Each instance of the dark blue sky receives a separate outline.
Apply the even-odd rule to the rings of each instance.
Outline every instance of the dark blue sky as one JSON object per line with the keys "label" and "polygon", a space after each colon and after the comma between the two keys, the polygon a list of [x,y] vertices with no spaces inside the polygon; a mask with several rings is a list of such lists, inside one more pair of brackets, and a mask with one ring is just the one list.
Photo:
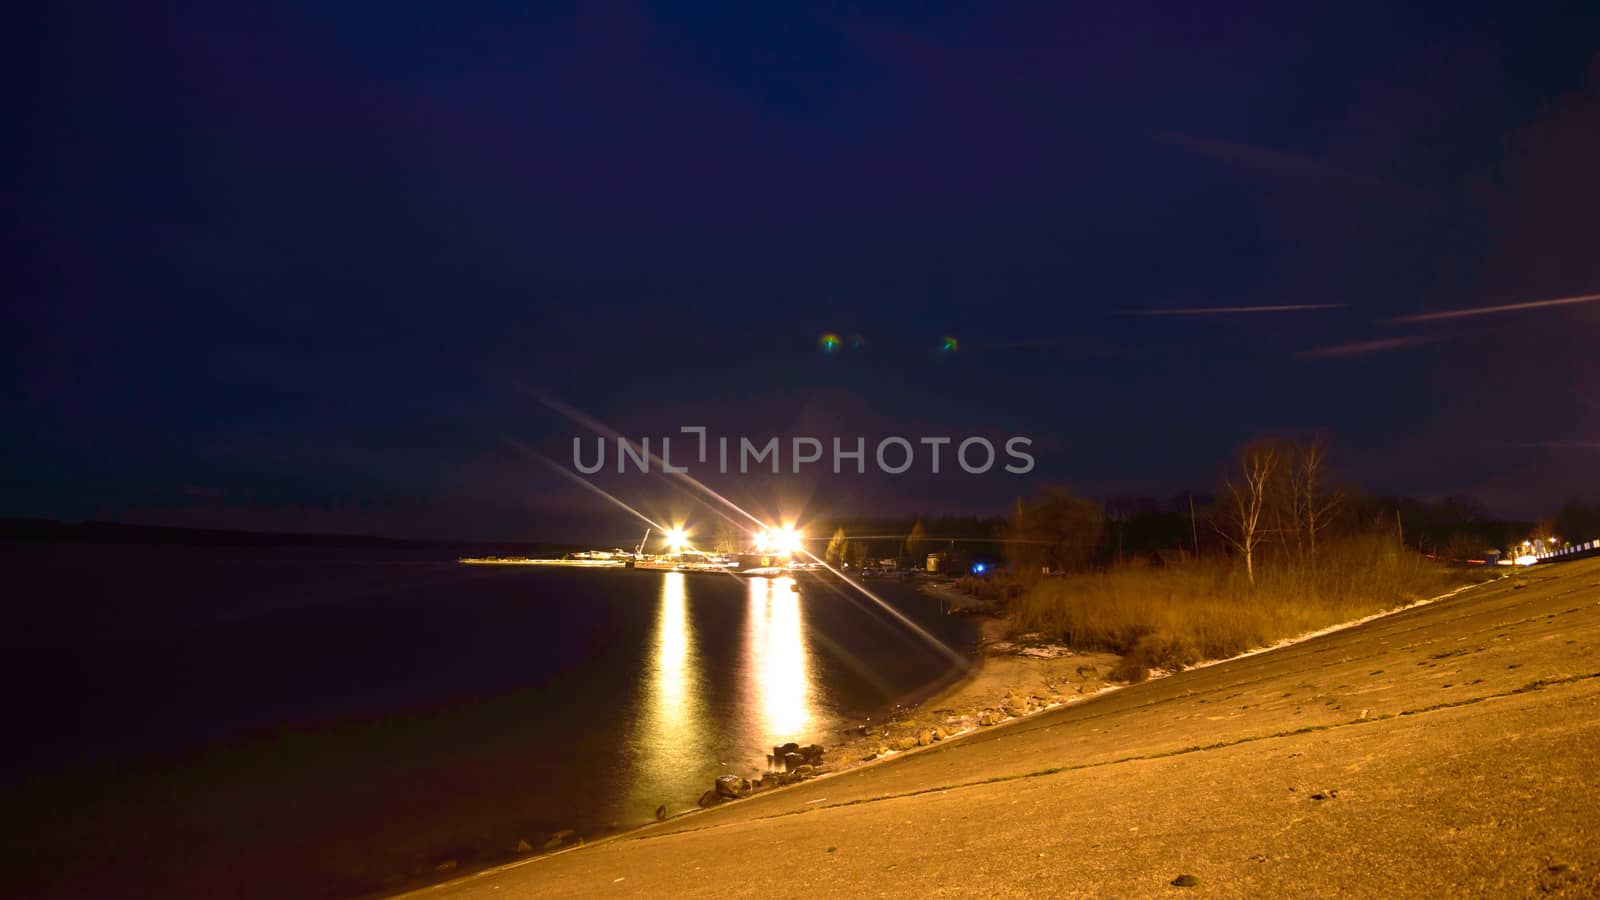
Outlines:
{"label": "dark blue sky", "polygon": [[[313,4],[264,7],[45,4],[9,24],[4,39],[3,514],[470,538],[632,535],[633,525],[508,444],[509,437],[564,459],[577,428],[532,399],[541,390],[639,437],[704,423],[720,434],[1029,434],[1039,469],[1018,477],[735,479],[722,485],[758,507],[810,501],[810,511],[996,510],[1053,480],[1099,495],[1209,488],[1231,448],[1261,431],[1328,431],[1350,476],[1373,491],[1477,495],[1505,514],[1538,515],[1600,486],[1600,303],[1403,324],[1390,317],[1600,293],[1600,16],[1592,4],[1327,5],[1318,10],[1042,5],[982,13],[932,5],[777,12],[765,5]],[[636,477],[606,483],[655,515],[681,503],[660,481]],[[1206,316],[1135,316],[1135,310],[1314,304],[1332,309]],[[866,347],[825,357],[815,343],[823,332],[865,335]],[[935,352],[944,334],[960,338],[955,355]]]}

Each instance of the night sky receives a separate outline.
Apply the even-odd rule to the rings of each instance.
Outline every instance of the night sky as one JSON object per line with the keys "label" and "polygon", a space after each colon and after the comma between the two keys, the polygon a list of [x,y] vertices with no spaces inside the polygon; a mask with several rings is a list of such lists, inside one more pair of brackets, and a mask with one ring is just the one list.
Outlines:
{"label": "night sky", "polygon": [[[724,435],[1030,435],[1038,465],[1032,474],[715,479],[744,504],[782,513],[1003,512],[1013,497],[1059,481],[1098,497],[1212,488],[1231,449],[1260,432],[1328,432],[1349,477],[1374,492],[1475,495],[1501,515],[1544,516],[1566,499],[1600,497],[1600,302],[1406,323],[1393,318],[1600,293],[1600,8],[1593,4],[1327,4],[1318,11],[1051,4],[977,12],[939,5],[776,12],[768,5],[274,4],[270,6],[41,4],[12,13],[2,38],[5,126],[0,515],[427,537],[632,540],[635,523],[537,461],[535,452],[569,463],[577,426],[538,400],[548,394],[632,436],[660,436],[694,424]],[[698,515],[663,478],[628,475],[600,483],[652,516]],[[1270,312],[1151,315],[1139,313],[1255,306],[1324,307]],[[848,338],[835,354],[818,348],[825,332]]]}

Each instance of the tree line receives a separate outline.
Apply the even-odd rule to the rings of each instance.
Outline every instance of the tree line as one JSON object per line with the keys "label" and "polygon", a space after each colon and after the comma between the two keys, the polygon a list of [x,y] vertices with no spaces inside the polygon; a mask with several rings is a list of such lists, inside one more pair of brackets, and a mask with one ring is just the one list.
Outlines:
{"label": "tree line", "polygon": [[830,534],[824,554],[830,563],[858,566],[885,558],[920,567],[927,553],[948,550],[971,559],[1005,561],[1020,575],[1081,571],[1121,563],[1169,563],[1187,558],[1225,555],[1237,561],[1252,584],[1263,565],[1282,569],[1313,567],[1323,562],[1329,544],[1358,535],[1390,538],[1396,546],[1451,560],[1484,559],[1487,551],[1515,546],[1525,539],[1557,536],[1573,542],[1600,538],[1600,506],[1571,501],[1550,517],[1535,521],[1500,518],[1475,498],[1456,495],[1432,501],[1412,497],[1366,493],[1339,472],[1327,439],[1268,437],[1246,443],[1229,460],[1214,491],[1178,493],[1166,498],[1135,496],[1085,497],[1064,486],[1048,486],[1031,498],[1017,498],[1006,516],[929,516],[860,518],[819,523],[819,534]]}

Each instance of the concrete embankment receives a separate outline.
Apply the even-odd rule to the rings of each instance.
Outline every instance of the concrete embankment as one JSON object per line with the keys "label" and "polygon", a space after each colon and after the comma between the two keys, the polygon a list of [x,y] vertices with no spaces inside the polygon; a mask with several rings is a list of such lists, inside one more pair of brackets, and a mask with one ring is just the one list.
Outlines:
{"label": "concrete embankment", "polygon": [[1031,896],[1308,895],[1595,895],[1600,892],[1600,817],[1595,814],[1600,742],[1600,560],[1523,571],[1441,600],[1274,651],[1173,675],[908,753],[882,763],[731,803],[569,852],[533,859],[419,892],[429,898],[609,896],[971,895]]}

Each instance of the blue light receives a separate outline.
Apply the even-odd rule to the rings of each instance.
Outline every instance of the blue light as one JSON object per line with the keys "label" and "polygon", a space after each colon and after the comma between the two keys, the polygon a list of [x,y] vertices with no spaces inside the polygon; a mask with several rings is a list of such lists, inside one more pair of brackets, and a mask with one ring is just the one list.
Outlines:
{"label": "blue light", "polygon": [[980,574],[986,571],[986,565],[982,563],[977,563],[972,566],[972,571],[977,574]]}

